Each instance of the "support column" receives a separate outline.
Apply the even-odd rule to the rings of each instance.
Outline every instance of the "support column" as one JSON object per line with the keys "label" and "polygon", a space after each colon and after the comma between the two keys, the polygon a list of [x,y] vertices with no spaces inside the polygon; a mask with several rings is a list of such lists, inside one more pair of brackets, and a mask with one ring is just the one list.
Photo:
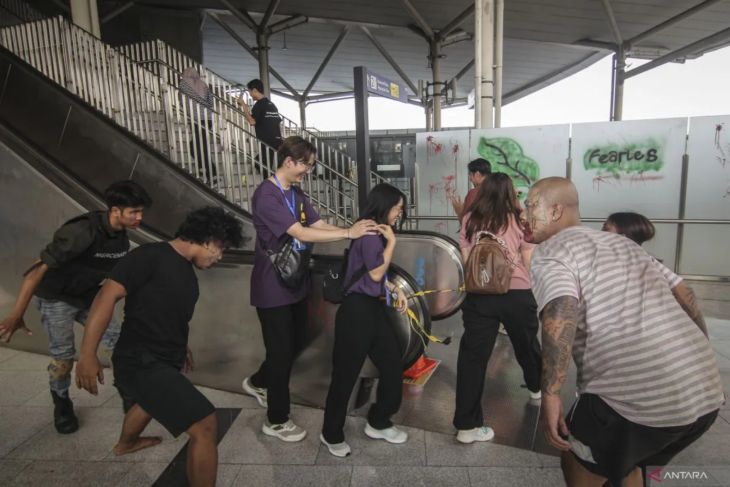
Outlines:
{"label": "support column", "polygon": [[440,71],[440,43],[436,38],[430,42],[430,52],[432,72],[433,105],[432,109],[433,117],[433,130],[437,131],[441,129],[441,95],[442,85]]}
{"label": "support column", "polygon": [[502,90],[503,66],[503,33],[504,11],[504,0],[496,0],[495,5],[495,27],[494,50],[494,127],[501,127]]}
{"label": "support column", "polygon": [[493,74],[494,60],[493,56],[494,46],[494,4],[492,0],[474,0],[478,3],[475,13],[479,14],[481,11],[480,18],[476,21],[480,28],[479,43],[475,43],[475,51],[480,51],[480,70],[477,81],[480,85],[481,89],[480,97],[475,99],[475,103],[479,103],[480,107],[479,114],[480,119],[478,127],[483,128],[493,128],[494,79]]}
{"label": "support column", "polygon": [[74,24],[100,38],[100,24],[97,6],[97,0],[71,0],[70,3],[72,18]]}
{"label": "support column", "polygon": [[622,121],[623,97],[626,62],[626,52],[620,44],[618,51],[614,55],[614,72],[612,77],[614,84],[612,88],[613,96],[613,104],[611,114],[611,121]]}
{"label": "support column", "polygon": [[300,127],[303,131],[306,127],[306,98],[302,97],[299,101],[300,117]]}
{"label": "support column", "polygon": [[432,119],[431,114],[431,100],[427,99],[425,99],[424,105],[424,109],[426,121],[426,131],[432,131],[433,129]]}
{"label": "support column", "polygon": [[264,90],[264,95],[270,99],[270,88],[269,65],[269,35],[265,33],[256,35],[258,50],[259,77],[263,84]]}
{"label": "support column", "polygon": [[354,67],[354,95],[355,101],[356,135],[357,172],[359,215],[363,213],[367,205],[367,198],[370,191],[370,157],[369,134],[368,96],[366,73],[366,68],[361,67]]}

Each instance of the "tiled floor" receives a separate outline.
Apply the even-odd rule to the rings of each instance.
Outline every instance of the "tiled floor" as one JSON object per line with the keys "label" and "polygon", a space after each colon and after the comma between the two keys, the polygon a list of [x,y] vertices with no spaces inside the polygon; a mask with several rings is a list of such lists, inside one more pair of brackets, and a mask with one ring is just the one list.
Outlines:
{"label": "tiled floor", "polygon": [[[484,405],[498,438],[492,444],[456,445],[450,425],[453,369],[456,348],[431,349],[430,353],[446,360],[439,372],[422,391],[408,390],[398,419],[411,436],[404,445],[391,445],[367,439],[362,433],[364,408],[347,419],[346,434],[354,453],[346,459],[333,458],[317,440],[323,411],[311,408],[295,407],[291,416],[311,433],[301,444],[284,444],[259,432],[264,412],[251,397],[204,388],[200,389],[219,408],[231,408],[235,418],[219,444],[220,463],[218,477],[220,486],[334,486],[364,487],[369,486],[555,486],[563,484],[557,456],[541,442],[541,434],[535,430],[538,408],[524,403],[525,390],[519,388],[520,374],[507,340],[500,338],[489,369]],[[47,357],[0,347],[0,486],[145,486],[154,484],[185,445],[186,437],[173,439],[159,424],[152,422],[151,433],[163,435],[163,444],[128,456],[116,457],[110,452],[119,434],[122,418],[121,403],[108,377],[97,397],[75,389],[71,392],[82,427],[76,434],[61,436],[53,430],[51,404],[46,378]],[[717,469],[716,478],[730,487],[730,407],[726,404],[712,430],[674,460],[676,465],[704,465]],[[709,319],[711,335],[726,386],[730,386],[730,321]],[[496,396],[512,398],[507,401]]]}

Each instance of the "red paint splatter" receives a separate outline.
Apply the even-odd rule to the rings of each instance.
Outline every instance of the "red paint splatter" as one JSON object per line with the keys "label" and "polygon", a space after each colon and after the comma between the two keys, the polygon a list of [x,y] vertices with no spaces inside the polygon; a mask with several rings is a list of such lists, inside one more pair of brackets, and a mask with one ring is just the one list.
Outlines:
{"label": "red paint splatter", "polygon": [[437,143],[433,135],[426,136],[427,150],[427,160],[431,160],[430,159],[431,154],[438,155],[443,151],[443,144]]}
{"label": "red paint splatter", "polygon": [[442,176],[443,190],[447,200],[449,200],[456,195],[456,190],[457,192],[455,181],[456,183],[456,177],[457,176],[453,175]]}

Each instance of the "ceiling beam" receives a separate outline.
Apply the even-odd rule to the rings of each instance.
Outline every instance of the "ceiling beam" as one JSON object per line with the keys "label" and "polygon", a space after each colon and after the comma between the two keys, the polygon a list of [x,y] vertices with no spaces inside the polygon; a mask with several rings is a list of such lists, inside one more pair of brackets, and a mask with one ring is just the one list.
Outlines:
{"label": "ceiling beam", "polygon": [[311,96],[307,98],[307,103],[315,103],[320,102],[337,100],[350,98],[355,96],[353,91],[347,91],[345,92],[337,92]]}
{"label": "ceiling beam", "polygon": [[[230,13],[250,29],[254,32],[258,32],[259,28],[255,20],[249,15],[247,11],[239,9],[228,0],[220,0],[221,3],[227,8]],[[214,12],[208,12],[212,14]]]}
{"label": "ceiling beam", "polygon": [[267,29],[270,21],[280,3],[280,0],[271,0],[268,7],[259,25],[260,32]]}
{"label": "ceiling beam", "polygon": [[373,35],[366,26],[360,26],[360,28],[366,36],[391,66],[396,71],[403,81],[405,81],[408,86],[412,91],[414,95],[419,96],[419,92],[416,86],[398,64],[390,55],[387,51]]}
{"label": "ceiling beam", "polygon": [[595,52],[568,66],[560,68],[552,72],[526,84],[508,93],[503,96],[503,105],[507,104],[541,89],[546,86],[565,78],[591,65],[597,61],[608,55],[604,52]]}
{"label": "ceiling beam", "polygon": [[435,34],[433,30],[422,16],[415,7],[411,4],[409,0],[401,0],[401,2],[410,15],[416,22],[421,29],[428,37],[431,40],[435,39]]}
{"label": "ceiling beam", "polygon": [[626,41],[626,44],[630,47],[654,35],[659,32],[668,28],[699,12],[708,8],[713,5],[723,1],[724,0],[706,0],[645,31]]}
{"label": "ceiling beam", "polygon": [[[237,42],[253,57],[258,61],[258,55],[252,47],[229,25],[221,19],[219,17],[216,13],[208,12],[208,15],[217,23]],[[301,97],[298,91],[289,84],[273,67],[269,66],[269,73],[273,76],[284,86],[290,91],[297,100]]]}
{"label": "ceiling beam", "polygon": [[626,72],[623,78],[627,79],[672,61],[695,53],[724,43],[730,39],[730,27],[723,30],[655,59],[643,65]]}
{"label": "ceiling beam", "polygon": [[349,30],[349,26],[344,26],[333,44],[317,70],[312,79],[304,91],[302,95],[305,99],[319,78],[326,67],[339,46],[346,36]]}
{"label": "ceiling beam", "polygon": [[274,23],[269,26],[268,31],[271,34],[275,34],[282,31],[289,29],[308,22],[308,17],[297,14],[284,19]]}
{"label": "ceiling beam", "polygon": [[582,39],[577,41],[569,45],[574,46],[578,46],[588,48],[593,50],[597,49],[601,49],[611,51],[617,51],[620,45],[608,42],[591,40],[592,39]]}
{"label": "ceiling beam", "polygon": [[442,39],[447,36],[455,29],[461,25],[464,21],[468,17],[474,12],[475,6],[473,0],[470,5],[450,22],[439,31],[438,35]]}
{"label": "ceiling beam", "polygon": [[601,0],[606,14],[615,40],[618,45],[623,45],[623,38],[618,25],[613,9],[611,5],[610,0]]}
{"label": "ceiling beam", "polygon": [[475,60],[473,59],[467,63],[454,77],[456,80],[460,80],[473,66],[475,62]]}
{"label": "ceiling beam", "polygon": [[101,18],[100,21],[102,24],[106,23],[130,8],[134,6],[135,1],[128,1],[128,2],[112,10]]}

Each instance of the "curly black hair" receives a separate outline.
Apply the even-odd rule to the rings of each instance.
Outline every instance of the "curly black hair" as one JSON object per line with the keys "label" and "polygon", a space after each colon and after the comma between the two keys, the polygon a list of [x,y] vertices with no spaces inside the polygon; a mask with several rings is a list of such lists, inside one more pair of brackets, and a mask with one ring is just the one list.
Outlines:
{"label": "curly black hair", "polygon": [[231,214],[218,207],[209,206],[198,209],[189,213],[176,232],[175,237],[190,242],[198,244],[204,244],[214,241],[222,242],[225,247],[240,247],[244,239],[242,231],[242,223]]}

